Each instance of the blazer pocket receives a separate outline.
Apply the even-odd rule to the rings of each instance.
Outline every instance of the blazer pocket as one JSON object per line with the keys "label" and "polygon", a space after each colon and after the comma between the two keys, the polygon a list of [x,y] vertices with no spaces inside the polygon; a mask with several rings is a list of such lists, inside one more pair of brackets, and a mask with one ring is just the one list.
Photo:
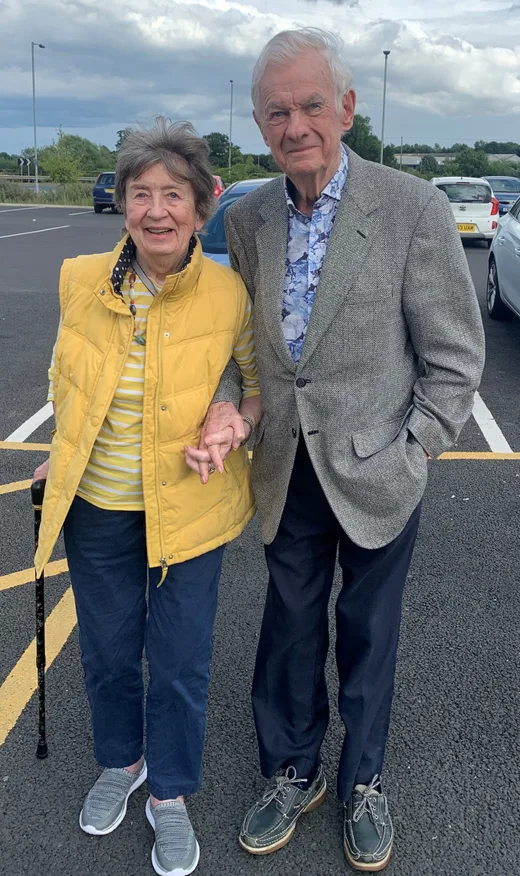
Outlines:
{"label": "blazer pocket", "polygon": [[367,458],[384,449],[388,446],[397,438],[410,411],[405,414],[385,422],[356,432],[352,434],[352,441],[356,455],[360,458]]}

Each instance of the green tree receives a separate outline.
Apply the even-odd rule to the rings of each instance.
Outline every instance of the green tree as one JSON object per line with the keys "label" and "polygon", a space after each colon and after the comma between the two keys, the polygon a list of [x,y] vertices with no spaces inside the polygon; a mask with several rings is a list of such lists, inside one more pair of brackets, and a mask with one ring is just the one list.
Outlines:
{"label": "green tree", "polygon": [[[229,140],[228,136],[219,132],[214,132],[204,136],[204,138],[208,143],[210,150],[209,156],[210,162],[213,167],[223,167],[228,165],[229,157]],[[240,163],[244,162],[244,157],[239,147],[232,143],[231,150],[231,164]]]}
{"label": "green tree", "polygon": [[380,161],[380,152],[381,146],[380,141],[376,135],[372,131],[371,121],[369,117],[355,114],[352,129],[342,136],[343,142],[355,151],[359,155],[367,160],[376,161]]}
{"label": "green tree", "polygon": [[465,145],[457,154],[455,161],[458,168],[458,173],[463,176],[481,177],[490,174],[491,170],[489,160],[486,154],[482,151],[473,149]]}
{"label": "green tree", "polygon": [[0,173],[13,174],[18,173],[20,168],[18,160],[19,156],[5,152],[0,152]]}
{"label": "green tree", "polygon": [[41,151],[40,155],[42,168],[44,168],[45,174],[49,176],[53,182],[64,184],[78,181],[80,174],[80,168],[77,159],[74,154],[74,149],[71,145],[70,135],[66,135],[60,128],[57,135],[57,140],[51,146],[45,147]]}
{"label": "green tree", "polygon": [[433,154],[425,154],[422,158],[419,164],[418,169],[421,174],[427,175],[434,176],[438,173],[439,167],[438,163]]}
{"label": "green tree", "polygon": [[122,144],[131,129],[128,127],[117,132],[117,139],[115,147],[116,152],[119,150]]}
{"label": "green tree", "polygon": [[279,167],[276,163],[271,153],[267,153],[265,154],[260,154],[258,157],[259,164],[266,170],[271,173],[282,173]]}
{"label": "green tree", "polygon": [[397,169],[399,166],[396,157],[396,151],[393,145],[389,144],[383,148],[383,165]]}

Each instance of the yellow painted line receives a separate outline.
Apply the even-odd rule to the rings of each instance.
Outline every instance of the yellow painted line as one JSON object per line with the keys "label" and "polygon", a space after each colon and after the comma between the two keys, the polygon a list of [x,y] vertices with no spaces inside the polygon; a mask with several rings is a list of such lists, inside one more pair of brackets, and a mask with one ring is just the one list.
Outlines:
{"label": "yellow painted line", "polygon": [[0,441],[0,449],[7,450],[16,450],[35,451],[39,451],[50,450],[51,444],[41,444],[22,442],[18,442]]}
{"label": "yellow painted line", "polygon": [[500,460],[513,459],[520,460],[520,452],[495,452],[489,451],[487,452],[446,452],[437,458],[443,460],[471,459],[474,460]]}
{"label": "yellow painted line", "polygon": [[[36,655],[36,642],[34,638],[0,688],[0,746],[4,743],[9,733],[14,727],[22,712],[37,688]],[[76,617],[75,606],[72,591],[69,587],[46,621],[45,629],[46,645],[46,663],[49,668],[66,643],[76,624]]]}
{"label": "yellow painted line", "polygon": [[30,487],[32,482],[29,478],[29,480],[7,483],[9,484],[0,485],[0,495],[18,491],[26,489]]}
{"label": "yellow painted line", "polygon": [[[9,574],[0,577],[0,591],[6,590],[12,588],[29,583],[34,582],[35,578],[35,574],[34,567]],[[45,577],[50,577],[61,574],[68,571],[68,564],[66,559],[55,561],[48,564],[45,569]]]}

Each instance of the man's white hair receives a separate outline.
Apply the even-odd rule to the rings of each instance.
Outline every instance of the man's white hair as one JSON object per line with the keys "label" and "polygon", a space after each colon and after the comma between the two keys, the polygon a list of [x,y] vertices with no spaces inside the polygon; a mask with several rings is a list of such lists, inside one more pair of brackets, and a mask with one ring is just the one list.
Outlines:
{"label": "man's white hair", "polygon": [[340,37],[330,32],[314,27],[306,27],[293,30],[282,31],[275,35],[264,47],[256,63],[253,71],[251,96],[254,108],[258,111],[259,107],[260,86],[262,78],[269,64],[284,66],[291,64],[305,52],[312,50],[320,52],[326,60],[329,67],[331,80],[336,94],[336,107],[340,110],[343,96],[352,87],[353,81],[352,73],[344,57],[344,42]]}

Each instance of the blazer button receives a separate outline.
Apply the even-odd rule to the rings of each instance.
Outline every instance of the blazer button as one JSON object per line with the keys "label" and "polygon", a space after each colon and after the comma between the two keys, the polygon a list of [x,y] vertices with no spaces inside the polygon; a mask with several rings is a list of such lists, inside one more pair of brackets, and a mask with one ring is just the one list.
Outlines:
{"label": "blazer button", "polygon": [[91,418],[91,423],[93,426],[97,426],[99,423],[99,419],[95,416]]}
{"label": "blazer button", "polygon": [[304,388],[308,381],[306,379],[299,377],[296,381],[296,386],[299,388]]}
{"label": "blazer button", "polygon": [[294,428],[292,428],[292,434],[295,439],[297,435],[297,430]]}

